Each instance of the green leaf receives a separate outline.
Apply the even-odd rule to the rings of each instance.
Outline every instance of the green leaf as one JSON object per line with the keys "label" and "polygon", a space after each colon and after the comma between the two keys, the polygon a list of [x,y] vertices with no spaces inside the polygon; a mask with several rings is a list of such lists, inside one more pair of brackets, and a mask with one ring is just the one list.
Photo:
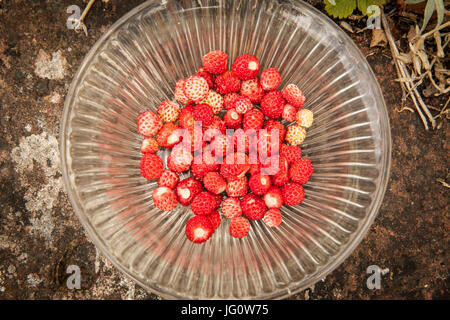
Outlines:
{"label": "green leaf", "polygon": [[375,13],[371,10],[368,11],[370,12],[367,12],[367,9],[371,6],[378,6],[381,10],[381,6],[385,4],[387,2],[384,0],[358,0],[358,9],[365,15],[373,14]]}
{"label": "green leaf", "polygon": [[325,0],[325,9],[329,15],[333,16],[335,18],[341,18],[339,19],[345,18],[352,14],[354,10],[355,10],[357,6],[356,4],[356,0]]}
{"label": "green leaf", "polygon": [[444,0],[434,0],[437,13],[437,19],[438,19],[436,27],[438,27],[442,24],[444,17],[445,8],[444,7]]}
{"label": "green leaf", "polygon": [[420,31],[421,34],[425,29],[428,23],[434,12],[435,8],[435,1],[433,0],[428,0],[425,9],[424,16],[424,20],[423,25]]}

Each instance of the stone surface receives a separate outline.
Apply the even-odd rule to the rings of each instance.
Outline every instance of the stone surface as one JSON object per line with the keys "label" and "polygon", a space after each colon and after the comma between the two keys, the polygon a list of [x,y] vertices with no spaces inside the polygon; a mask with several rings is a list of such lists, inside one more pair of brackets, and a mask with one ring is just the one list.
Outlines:
{"label": "stone surface", "polygon": [[[0,1],[0,264],[0,299],[159,299],[155,295],[148,293],[124,276],[101,255],[87,237],[74,212],[63,187],[58,155],[58,137],[65,95],[72,79],[83,58],[98,38],[119,18],[142,1],[97,1],[90,12],[86,21],[88,36],[81,32],[77,33],[66,28],[67,8],[75,3],[82,7],[87,1]],[[313,287],[290,297],[290,299],[418,299],[449,298],[448,263],[449,231],[449,190],[435,180],[448,176],[449,131],[447,122],[440,130],[426,132],[416,114],[401,111],[401,94],[388,48],[378,47],[370,48],[371,31],[351,35],[371,65],[382,87],[390,115],[393,147],[391,177],[385,199],[377,218],[360,245],[341,266]],[[366,269],[371,265],[390,270],[381,278],[381,290],[368,290]],[[66,270],[68,265],[78,265],[83,276],[80,290],[71,290],[66,287]],[[431,105],[442,107],[444,100],[426,100]],[[321,1],[309,1],[321,9]]]}

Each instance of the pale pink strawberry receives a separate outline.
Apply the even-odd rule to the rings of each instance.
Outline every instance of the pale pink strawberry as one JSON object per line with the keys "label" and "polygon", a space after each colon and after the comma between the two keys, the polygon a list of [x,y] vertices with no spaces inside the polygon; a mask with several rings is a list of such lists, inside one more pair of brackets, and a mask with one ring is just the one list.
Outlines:
{"label": "pale pink strawberry", "polygon": [[190,101],[185,95],[184,90],[184,86],[186,79],[182,79],[178,80],[175,86],[174,92],[175,96],[175,99],[182,104],[186,105],[190,103]]}
{"label": "pale pink strawberry", "polygon": [[282,79],[280,74],[276,68],[268,68],[261,73],[260,79],[260,83],[262,87],[265,91],[269,91],[277,89],[278,87],[281,83]]}
{"label": "pale pink strawberry", "polygon": [[141,147],[140,149],[142,153],[156,153],[158,150],[159,149],[157,141],[154,138],[148,137],[142,141]]}
{"label": "pale pink strawberry", "polygon": [[302,108],[303,109],[298,110],[295,120],[298,122],[296,123],[306,128],[308,128],[312,125],[313,121],[313,113],[311,110]]}
{"label": "pale pink strawberry", "polygon": [[297,108],[302,108],[304,103],[305,103],[305,97],[302,92],[298,87],[297,85],[293,84],[289,84],[282,90],[282,94],[285,100],[290,104]]}
{"label": "pale pink strawberry", "polygon": [[285,140],[288,144],[293,145],[300,145],[305,140],[306,136],[306,132],[305,128],[297,124],[295,124],[288,127]]}
{"label": "pale pink strawberry", "polygon": [[192,153],[188,151],[184,148],[182,144],[177,144],[179,145],[174,146],[168,158],[167,159],[167,167],[171,170],[178,173],[189,170],[190,167],[193,160],[193,158]]}
{"label": "pale pink strawberry", "polygon": [[222,213],[225,217],[230,219],[241,216],[242,215],[242,211],[239,199],[234,197],[228,197],[222,202],[221,209]]}
{"label": "pale pink strawberry", "polygon": [[217,157],[221,158],[225,157],[228,153],[233,152],[234,147],[233,143],[232,138],[226,135],[216,135],[213,139],[210,144],[211,151],[214,156]]}
{"label": "pale pink strawberry", "polygon": [[251,101],[248,97],[240,96],[242,97],[237,98],[234,105],[235,105],[236,112],[237,112],[241,114],[245,114],[245,113],[253,108],[253,105]]}
{"label": "pale pink strawberry", "polygon": [[290,104],[286,104],[284,107],[282,115],[282,119],[288,122],[292,122],[296,120],[296,117],[298,109],[291,105]]}
{"label": "pale pink strawberry", "polygon": [[171,122],[175,122],[178,118],[178,116],[180,112],[180,107],[177,103],[171,102],[167,100],[164,100],[158,107],[158,114],[162,121],[167,123]]}
{"label": "pale pink strawberry", "polygon": [[185,83],[184,84],[184,92],[186,97],[190,100],[197,103],[201,101],[206,98],[209,92],[209,87],[207,82],[204,78],[200,76],[195,75],[186,79]]}
{"label": "pale pink strawberry", "polygon": [[254,79],[247,80],[241,82],[240,94],[249,98],[253,104],[259,104],[265,93],[259,82],[258,78],[254,78]]}
{"label": "pale pink strawberry", "polygon": [[152,111],[148,110],[140,114],[137,119],[137,128],[139,133],[144,136],[149,137],[153,136],[160,130],[163,125],[162,121],[161,120],[157,114]]}
{"label": "pale pink strawberry", "polygon": [[212,109],[214,114],[219,114],[220,112],[223,108],[224,99],[221,94],[220,94],[213,90],[209,90],[207,97],[200,103],[209,105]]}
{"label": "pale pink strawberry", "polygon": [[273,186],[272,186],[263,197],[265,203],[267,207],[271,209],[273,208],[278,209],[283,205],[283,201],[281,189],[279,187]]}

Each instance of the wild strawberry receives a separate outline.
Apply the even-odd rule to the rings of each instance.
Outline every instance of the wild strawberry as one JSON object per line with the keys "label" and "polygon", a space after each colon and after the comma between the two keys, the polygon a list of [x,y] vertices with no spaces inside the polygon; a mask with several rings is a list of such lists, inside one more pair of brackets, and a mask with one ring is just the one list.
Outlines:
{"label": "wild strawberry", "polygon": [[241,201],[241,206],[243,214],[250,220],[258,220],[262,218],[267,209],[265,204],[263,200],[259,197],[254,194],[246,194]]}
{"label": "wild strawberry", "polygon": [[241,238],[246,237],[250,229],[250,225],[248,220],[241,216],[242,217],[237,217],[232,219],[229,227],[229,232],[232,237],[237,238]]}
{"label": "wild strawberry", "polygon": [[229,93],[224,96],[224,107],[227,111],[228,110],[235,108],[235,103],[240,96],[239,94],[235,92],[230,92],[232,93]]}
{"label": "wild strawberry", "polygon": [[184,92],[186,97],[190,100],[197,103],[201,101],[207,97],[209,91],[209,87],[207,81],[202,77],[195,75],[186,79],[185,83],[184,84]]}
{"label": "wild strawberry", "polygon": [[292,163],[289,169],[289,176],[292,181],[302,184],[308,183],[307,182],[313,173],[314,172],[314,168],[309,158],[302,158]]}
{"label": "wild strawberry", "polygon": [[174,209],[177,205],[178,203],[177,198],[173,190],[167,187],[163,186],[164,187],[159,187],[154,189],[152,195],[154,205],[159,209],[163,211],[170,211]]}
{"label": "wild strawberry", "polygon": [[275,186],[272,186],[263,197],[265,203],[267,207],[271,209],[274,208],[278,209],[279,208],[283,205],[283,201],[281,189]]}
{"label": "wild strawberry", "polygon": [[288,144],[297,146],[299,145],[305,140],[306,136],[306,132],[305,128],[297,124],[295,124],[288,127],[286,135],[285,140]]}
{"label": "wild strawberry", "polygon": [[226,71],[228,67],[228,55],[225,53],[219,50],[215,50],[208,53],[203,57],[203,68],[208,72],[212,74],[220,74]]}
{"label": "wild strawberry", "polygon": [[277,89],[278,87],[281,83],[282,79],[280,74],[276,68],[268,68],[261,73],[260,79],[260,83],[262,87],[265,91],[271,91]]}
{"label": "wild strawberry", "polygon": [[284,98],[287,102],[288,103],[297,108],[302,108],[303,105],[306,99],[301,90],[294,84],[289,84],[282,90],[282,94]]}
{"label": "wild strawberry", "polygon": [[235,109],[229,109],[224,116],[224,120],[227,127],[227,128],[234,129],[240,128],[242,123],[242,115],[238,114]]}
{"label": "wild strawberry", "polygon": [[241,197],[247,194],[248,186],[247,178],[245,175],[233,181],[228,181],[226,189],[227,195],[231,197]]}
{"label": "wild strawberry", "polygon": [[210,144],[211,151],[214,156],[217,157],[222,158],[226,156],[229,153],[234,151],[232,138],[226,135],[219,135],[215,136]]}
{"label": "wild strawberry", "polygon": [[194,126],[194,122],[195,122],[193,114],[193,106],[189,105],[188,105],[181,109],[178,119],[179,124],[182,128],[187,129],[193,126]]}
{"label": "wild strawberry", "polygon": [[203,127],[204,134],[202,138],[206,141],[210,141],[214,138],[212,137],[219,135],[226,134],[226,125],[224,121],[219,117],[218,116],[214,116],[214,120],[213,121],[209,126]]}
{"label": "wild strawberry", "polygon": [[271,129],[270,131],[266,129],[267,130],[260,130],[257,135],[258,139],[257,149],[259,157],[269,157],[279,152],[279,148],[280,142],[279,133],[278,129]]}
{"label": "wild strawberry", "polygon": [[297,124],[301,125],[303,127],[308,128],[312,125],[313,121],[313,113],[311,110],[307,109],[301,109],[297,111],[296,118]]}
{"label": "wild strawberry", "polygon": [[261,171],[261,164],[259,163],[255,163],[250,165],[249,174],[252,176],[256,174],[259,174]]}
{"label": "wild strawberry", "polygon": [[245,114],[245,113],[253,108],[253,105],[251,101],[248,97],[240,96],[235,102],[235,106],[236,112],[240,113],[241,114]]}
{"label": "wild strawberry", "polygon": [[140,149],[142,153],[156,153],[158,150],[158,145],[157,141],[153,138],[147,137],[142,142],[141,147]]}
{"label": "wild strawberry", "polygon": [[280,148],[280,155],[286,158],[286,159],[289,165],[297,161],[301,158],[302,152],[301,153],[301,148],[297,146],[291,146],[284,144],[282,144]]}
{"label": "wild strawberry", "polygon": [[271,185],[271,180],[269,176],[268,175],[260,174],[255,174],[250,177],[249,182],[249,187],[252,192],[256,195],[262,195],[266,193],[269,189]]}
{"label": "wild strawberry", "polygon": [[281,224],[282,220],[282,218],[281,213],[279,209],[269,209],[264,215],[263,220],[267,226],[272,227],[277,227]]}
{"label": "wild strawberry", "polygon": [[235,151],[240,152],[248,154],[251,146],[256,145],[256,141],[257,139],[256,135],[246,134],[243,129],[239,128],[234,132],[232,137],[234,145]]}
{"label": "wild strawberry", "polygon": [[174,91],[175,99],[177,101],[184,105],[186,105],[190,103],[190,100],[185,96],[184,89],[185,79],[181,79],[176,82],[176,83]]}
{"label": "wild strawberry", "polygon": [[185,149],[191,152],[194,152],[200,150],[204,147],[206,143],[204,140],[202,127],[198,126],[199,125],[195,125],[191,127],[184,131],[182,144]]}
{"label": "wild strawberry", "polygon": [[204,177],[207,173],[211,171],[209,166],[203,161],[203,156],[204,155],[200,154],[195,156],[194,160],[191,166],[191,173],[194,178],[200,181],[202,181]]}
{"label": "wild strawberry", "polygon": [[176,194],[179,201],[183,206],[187,206],[191,204],[195,196],[200,193],[203,189],[201,183],[191,177],[189,177],[179,182],[176,187]]}
{"label": "wild strawberry", "polygon": [[153,180],[159,178],[164,168],[164,165],[162,160],[157,155],[149,153],[145,153],[147,154],[144,154],[140,162],[140,172],[142,176],[148,180]]}
{"label": "wild strawberry", "polygon": [[269,92],[265,94],[261,101],[260,106],[261,106],[261,110],[265,116],[270,117],[268,118],[276,119],[280,118],[282,114],[284,109],[285,101],[281,93],[281,92],[275,90]]}
{"label": "wild strawberry", "polygon": [[209,191],[214,194],[219,194],[225,191],[226,189],[227,183],[223,177],[217,172],[209,172],[204,176],[203,181],[204,187]]}
{"label": "wild strawberry", "polygon": [[203,147],[202,158],[203,162],[207,167],[209,171],[218,171],[220,166],[220,160],[215,157],[212,154],[210,146],[209,145],[204,148]]}
{"label": "wild strawberry", "polygon": [[171,170],[178,173],[189,170],[190,167],[193,160],[193,156],[192,156],[191,152],[190,152],[184,148],[182,144],[177,144],[179,145],[174,146],[168,158],[167,159],[167,167]]}
{"label": "wild strawberry", "polygon": [[217,92],[222,93],[220,94],[225,95],[232,92],[238,92],[240,89],[241,82],[240,81],[235,75],[232,71],[227,71],[217,76],[214,83],[214,88],[215,88]]}
{"label": "wild strawberry", "polygon": [[201,104],[205,104],[209,105],[212,109],[214,114],[219,114],[220,112],[223,108],[224,99],[223,99],[222,95],[221,95],[213,90],[210,90],[206,98],[202,101],[201,100]]}
{"label": "wild strawberry", "polygon": [[249,160],[248,156],[244,154],[240,153],[230,153],[224,158],[223,162],[220,167],[220,174],[226,179],[230,181],[236,180],[244,176],[248,171],[250,167]]}
{"label": "wild strawberry", "polygon": [[152,111],[148,110],[140,114],[137,119],[137,128],[139,133],[147,137],[154,136],[161,128],[163,124],[159,116]]}
{"label": "wild strawberry", "polygon": [[282,186],[289,181],[288,169],[288,165],[287,161],[284,157],[277,155],[276,154],[275,158],[278,158],[278,167],[274,163],[273,161],[267,162],[264,166],[261,171],[266,174],[271,175],[272,184],[276,186]]}
{"label": "wild strawberry", "polygon": [[264,123],[264,115],[259,109],[254,108],[244,114],[243,125],[244,132],[250,129],[258,130],[261,129]]}
{"label": "wild strawberry", "polygon": [[223,215],[227,218],[231,219],[242,215],[242,211],[239,198],[233,197],[228,197],[222,202],[221,209]]}
{"label": "wild strawberry", "polygon": [[240,56],[235,59],[232,65],[232,70],[239,79],[244,80],[248,80],[254,78],[258,75],[260,68],[260,63],[256,57],[248,54],[245,54]]}
{"label": "wild strawberry", "polygon": [[284,141],[286,133],[286,130],[283,124],[279,121],[271,119],[268,119],[264,124],[263,129],[265,129],[269,132],[272,133],[272,130],[277,130],[280,142],[280,144]]}
{"label": "wild strawberry", "polygon": [[178,116],[180,112],[180,107],[177,103],[171,102],[167,100],[164,100],[158,107],[158,114],[162,121],[167,123],[174,122],[178,119]]}
{"label": "wild strawberry", "polygon": [[178,174],[170,170],[164,170],[158,180],[158,185],[161,187],[167,187],[171,189],[174,189],[178,183],[179,182],[179,178]]}
{"label": "wild strawberry", "polygon": [[203,68],[199,68],[196,75],[202,77],[207,81],[208,85],[209,88],[212,89],[214,85],[214,82],[215,78],[212,74],[208,72]]}
{"label": "wild strawberry", "polygon": [[215,210],[219,208],[220,208],[221,204],[223,200],[223,195],[221,194],[216,194],[214,195],[215,199],[215,203],[214,208]]}
{"label": "wild strawberry", "polygon": [[186,224],[185,233],[187,238],[191,241],[195,243],[200,243],[204,242],[209,239],[214,231],[214,227],[212,226],[210,218],[207,216],[193,216]]}
{"label": "wild strawberry", "polygon": [[207,216],[209,219],[213,228],[213,230],[215,230],[219,227],[221,222],[221,218],[220,213],[216,210],[215,210],[208,216]]}
{"label": "wild strawberry", "polygon": [[282,188],[283,203],[290,206],[294,206],[299,204],[303,201],[305,193],[303,188],[301,184],[291,182],[285,184]]}
{"label": "wild strawberry", "polygon": [[255,79],[246,80],[241,82],[241,85],[240,94],[249,98],[253,104],[259,104],[265,93],[259,82],[258,78],[253,78]]}
{"label": "wild strawberry", "polygon": [[195,196],[191,204],[191,209],[195,215],[208,215],[214,210],[216,201],[215,200],[215,196],[211,193],[207,191],[203,191],[201,192]]}
{"label": "wild strawberry", "polygon": [[298,109],[293,106],[289,104],[286,104],[284,107],[282,115],[282,119],[288,122],[292,122],[296,120],[297,113]]}
{"label": "wild strawberry", "polygon": [[183,138],[183,134],[182,130],[179,126],[172,122],[165,123],[158,133],[156,137],[156,140],[160,147],[171,148],[180,142]]}
{"label": "wild strawberry", "polygon": [[196,122],[200,122],[202,126],[210,126],[214,119],[214,113],[210,105],[204,104],[197,104],[193,109],[193,113],[194,119]]}

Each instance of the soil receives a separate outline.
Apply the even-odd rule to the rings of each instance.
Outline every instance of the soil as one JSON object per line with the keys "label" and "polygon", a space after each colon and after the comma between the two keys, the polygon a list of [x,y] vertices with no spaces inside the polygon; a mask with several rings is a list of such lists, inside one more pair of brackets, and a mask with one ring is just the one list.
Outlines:
{"label": "soil", "polygon": [[[75,214],[62,184],[58,153],[58,137],[64,101],[69,85],[83,58],[98,39],[116,20],[143,1],[135,0],[124,1],[114,0],[96,1],[87,17],[88,36],[66,28],[67,8],[74,3],[82,8],[87,2],[79,0],[43,1],[0,1],[0,272],[0,299],[160,299],[155,295],[148,293],[123,275],[100,254],[86,235]],[[449,189],[436,180],[449,177],[449,127],[446,121],[439,130],[426,131],[417,114],[408,111],[398,112],[404,106],[414,107],[409,101],[403,104],[389,47],[370,47],[371,30],[359,33],[348,33],[367,58],[381,86],[389,112],[392,137],[392,170],[387,192],[377,218],[362,242],[346,261],[327,277],[310,288],[292,296],[288,299],[449,299],[449,293]],[[82,276],[81,288],[77,290],[68,289],[65,282],[68,276],[65,271],[68,265],[79,265]],[[381,279],[381,288],[372,290],[367,287],[367,268],[375,264],[385,271]],[[426,103],[441,109],[446,98],[427,98]],[[363,21],[349,21],[352,27],[365,26]],[[322,1],[308,1],[323,10]],[[394,18],[394,36],[399,36],[399,32]]]}

